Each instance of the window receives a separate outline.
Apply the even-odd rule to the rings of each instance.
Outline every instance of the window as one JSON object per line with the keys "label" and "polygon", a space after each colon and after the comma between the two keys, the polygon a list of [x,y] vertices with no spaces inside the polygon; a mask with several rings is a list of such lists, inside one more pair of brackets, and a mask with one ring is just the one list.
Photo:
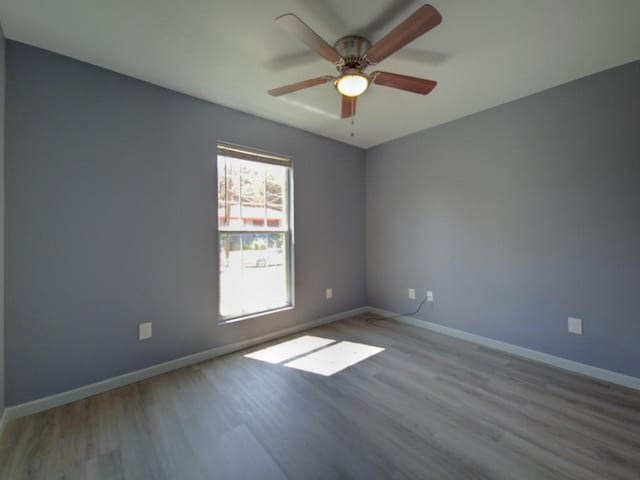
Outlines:
{"label": "window", "polygon": [[228,321],[289,306],[293,304],[292,277],[292,225],[291,218],[292,164],[289,158],[226,144],[219,144],[217,158],[218,184],[219,278],[219,313],[221,321]]}

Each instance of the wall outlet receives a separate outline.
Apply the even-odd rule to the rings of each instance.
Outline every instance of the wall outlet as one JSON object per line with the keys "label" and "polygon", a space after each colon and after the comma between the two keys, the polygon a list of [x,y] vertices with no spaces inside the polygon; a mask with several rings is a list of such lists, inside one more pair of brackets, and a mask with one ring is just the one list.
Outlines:
{"label": "wall outlet", "polygon": [[333,297],[333,292],[332,288],[327,288],[326,291],[326,298],[328,299],[332,299]]}
{"label": "wall outlet", "polygon": [[434,302],[434,296],[432,291],[427,291],[427,295],[426,297],[428,302]]}
{"label": "wall outlet", "polygon": [[413,288],[409,288],[408,291],[408,298],[411,299],[415,299],[416,297],[415,289]]}
{"label": "wall outlet", "polygon": [[570,317],[568,317],[568,332],[580,335],[582,334],[582,320],[578,318]]}
{"label": "wall outlet", "polygon": [[147,323],[143,323],[139,324],[139,340],[144,340],[148,339],[152,337],[152,323],[150,322],[145,322]]}

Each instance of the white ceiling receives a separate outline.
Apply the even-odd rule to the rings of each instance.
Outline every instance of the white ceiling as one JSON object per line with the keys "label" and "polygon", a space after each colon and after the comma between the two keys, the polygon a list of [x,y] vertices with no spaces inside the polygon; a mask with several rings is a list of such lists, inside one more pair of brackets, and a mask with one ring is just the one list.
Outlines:
{"label": "white ceiling", "polygon": [[373,42],[424,3],[408,0],[0,0],[0,17],[7,37],[59,53],[194,96],[365,148],[495,106],[601,70],[640,59],[640,0],[431,0],[443,17],[443,23],[379,65],[377,69],[433,79],[440,83],[430,95],[421,96],[375,85],[359,99],[354,138],[350,136],[350,121],[339,119],[340,97],[330,83],[275,99],[267,94],[268,89],[308,78],[335,73],[334,67],[289,36],[273,21],[276,16],[292,11],[330,43],[347,34],[366,33]]}

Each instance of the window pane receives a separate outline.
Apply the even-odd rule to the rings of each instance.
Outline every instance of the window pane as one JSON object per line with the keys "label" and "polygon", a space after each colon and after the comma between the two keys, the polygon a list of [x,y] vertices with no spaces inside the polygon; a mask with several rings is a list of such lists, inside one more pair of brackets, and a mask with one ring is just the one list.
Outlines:
{"label": "window pane", "polygon": [[256,233],[230,234],[220,233],[220,312],[223,317],[234,317],[273,309],[289,305],[287,237],[289,233],[272,233],[266,234]]}
{"label": "window pane", "polygon": [[283,166],[266,164],[259,162],[235,159],[230,157],[218,156],[218,223],[220,228],[239,230],[272,229],[288,229],[288,180],[289,168]]}

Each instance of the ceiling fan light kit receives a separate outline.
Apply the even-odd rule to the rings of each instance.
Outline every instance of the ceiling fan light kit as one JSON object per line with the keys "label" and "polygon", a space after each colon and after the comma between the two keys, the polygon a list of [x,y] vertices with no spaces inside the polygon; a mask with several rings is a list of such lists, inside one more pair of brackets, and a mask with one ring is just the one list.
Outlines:
{"label": "ceiling fan light kit", "polygon": [[377,42],[373,44],[366,38],[355,35],[346,36],[340,39],[332,46],[325,41],[293,13],[289,13],[276,18],[276,22],[282,27],[328,61],[334,64],[339,73],[338,77],[324,76],[299,82],[270,90],[268,93],[273,96],[279,96],[332,81],[342,97],[342,106],[341,119],[355,116],[357,97],[367,91],[371,83],[424,95],[432,91],[436,85],[436,81],[387,72],[377,71],[367,75],[363,71],[370,65],[378,63],[441,23],[442,17],[433,6],[426,4],[421,7]]}
{"label": "ceiling fan light kit", "polygon": [[356,97],[364,93],[368,89],[369,83],[369,78],[364,74],[357,71],[347,71],[337,78],[335,85],[336,89],[343,95],[350,97]]}

